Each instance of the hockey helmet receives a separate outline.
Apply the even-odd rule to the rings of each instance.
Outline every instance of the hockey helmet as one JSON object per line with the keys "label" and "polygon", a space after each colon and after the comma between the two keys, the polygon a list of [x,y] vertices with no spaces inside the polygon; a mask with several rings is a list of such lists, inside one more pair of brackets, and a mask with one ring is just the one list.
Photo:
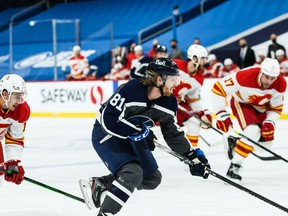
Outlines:
{"label": "hockey helmet", "polygon": [[[196,66],[197,68],[200,63],[201,58],[207,58],[208,54],[207,49],[202,46],[197,44],[193,44],[188,48],[187,55],[188,59],[192,60],[192,61]],[[196,57],[197,58],[197,62],[195,62],[193,57]]]}
{"label": "hockey helmet", "polygon": [[81,51],[81,47],[79,45],[75,45],[73,48],[73,52],[80,52]]}
{"label": "hockey helmet", "polygon": [[155,50],[156,53],[161,52],[167,53],[168,51],[167,47],[163,45],[157,45],[156,49]]}
{"label": "hockey helmet", "polygon": [[[3,99],[8,102],[10,100],[12,93],[20,93],[21,95],[21,100],[22,104],[25,100],[26,94],[26,86],[25,82],[22,77],[16,74],[6,74],[8,75],[4,75],[0,81],[0,93]],[[3,97],[3,91],[5,90],[7,91],[9,96],[7,101]]]}
{"label": "hockey helmet", "polygon": [[278,77],[278,76],[280,73],[280,66],[277,60],[276,59],[266,58],[261,64],[261,72],[266,75],[273,77]]}
{"label": "hockey helmet", "polygon": [[175,62],[168,58],[154,58],[149,64],[147,68],[147,74],[150,75],[149,72],[153,72],[163,76],[163,75],[170,76],[176,76],[179,74],[179,70],[177,65]]}
{"label": "hockey helmet", "polygon": [[234,64],[233,63],[233,62],[231,58],[226,58],[224,61],[224,65],[226,66]]}
{"label": "hockey helmet", "polygon": [[208,62],[214,61],[218,59],[217,58],[215,54],[209,54],[208,57]]}
{"label": "hockey helmet", "polygon": [[143,51],[143,47],[140,45],[136,45],[134,48],[134,52],[138,52]]}
{"label": "hockey helmet", "polygon": [[275,55],[278,56],[284,56],[285,54],[284,50],[282,49],[278,49],[277,51],[276,49]]}

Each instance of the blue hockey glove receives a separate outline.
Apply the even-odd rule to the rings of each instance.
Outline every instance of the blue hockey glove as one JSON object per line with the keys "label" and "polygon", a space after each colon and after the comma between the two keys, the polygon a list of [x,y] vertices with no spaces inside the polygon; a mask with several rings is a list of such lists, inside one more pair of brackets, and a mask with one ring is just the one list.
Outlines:
{"label": "blue hockey glove", "polygon": [[147,148],[152,151],[155,149],[154,139],[156,139],[156,138],[152,130],[151,130],[144,124],[143,123],[142,131],[136,134],[130,135],[129,137],[138,147],[143,148]]}
{"label": "blue hockey glove", "polygon": [[207,168],[209,169],[211,168],[206,157],[205,156],[203,151],[198,148],[196,149],[194,149],[191,151],[184,153],[183,156],[189,159],[193,164],[194,165],[190,165],[189,163],[190,172],[192,175],[197,176],[201,176],[205,179],[207,179],[209,175],[209,170],[208,172]]}

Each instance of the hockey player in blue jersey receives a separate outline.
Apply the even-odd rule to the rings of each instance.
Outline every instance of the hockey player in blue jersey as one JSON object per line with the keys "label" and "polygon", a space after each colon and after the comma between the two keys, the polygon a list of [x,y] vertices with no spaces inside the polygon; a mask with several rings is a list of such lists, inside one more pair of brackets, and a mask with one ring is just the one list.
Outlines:
{"label": "hockey player in blue jersey", "polygon": [[[149,129],[151,121],[160,123],[161,131],[166,142],[171,149],[186,157],[194,163],[190,168],[191,175],[200,176],[206,179],[209,174],[207,168],[211,168],[203,152],[199,149],[191,149],[191,146],[184,133],[176,123],[176,118],[177,102],[175,97],[171,94],[173,90],[179,83],[178,68],[176,64],[171,60],[167,58],[159,58],[151,61],[147,68],[147,77],[144,79],[134,79],[119,87],[109,100],[102,105],[93,128],[92,137],[93,146],[97,153],[112,174],[101,177],[93,177],[90,179],[92,192],[92,198],[96,207],[101,207],[98,216],[105,216],[114,215],[120,211],[123,206],[135,189],[155,189],[161,182],[162,175],[158,169],[157,163],[151,152],[155,149],[153,131]],[[100,205],[100,198],[106,191],[106,195]],[[150,119],[147,124],[142,119]]]}
{"label": "hockey player in blue jersey", "polygon": [[167,58],[168,56],[168,51],[166,46],[161,45],[157,45],[155,49],[155,54],[153,57],[147,56],[145,56],[138,61],[132,69],[131,67],[130,75],[130,79],[141,78],[145,78],[146,74],[146,69],[149,63],[155,58],[163,58],[163,57]]}

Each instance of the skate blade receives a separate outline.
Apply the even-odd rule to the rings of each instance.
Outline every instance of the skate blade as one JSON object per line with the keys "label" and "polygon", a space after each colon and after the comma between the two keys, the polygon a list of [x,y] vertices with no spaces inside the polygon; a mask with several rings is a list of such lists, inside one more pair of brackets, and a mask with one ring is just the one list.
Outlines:
{"label": "skate blade", "polygon": [[92,199],[92,195],[91,186],[87,180],[79,180],[79,184],[83,197],[85,201],[85,203],[90,210],[91,210],[95,208],[95,206]]}

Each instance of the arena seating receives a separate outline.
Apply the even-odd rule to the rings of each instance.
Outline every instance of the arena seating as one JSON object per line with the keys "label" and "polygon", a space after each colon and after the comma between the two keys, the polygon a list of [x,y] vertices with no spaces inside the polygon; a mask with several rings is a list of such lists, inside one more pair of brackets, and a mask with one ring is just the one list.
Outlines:
{"label": "arena seating", "polygon": [[[48,64],[42,67],[35,67],[32,63],[47,55],[47,62],[52,61],[51,55],[53,55],[53,40],[52,19],[67,20],[71,20],[80,19],[80,31],[81,46],[83,50],[95,50],[96,52],[88,58],[91,64],[96,64],[99,68],[99,75],[103,75],[108,72],[111,67],[111,57],[110,52],[113,47],[120,45],[129,46],[133,41],[138,42],[137,35],[139,31],[164,19],[171,16],[173,6],[178,5],[181,13],[184,13],[200,5],[202,0],[169,0],[149,1],[149,2],[137,0],[132,1],[128,0],[117,1],[117,0],[92,0],[59,4],[13,27],[13,63],[17,63],[18,67],[15,71],[29,80],[53,80],[54,75],[53,68]],[[180,48],[186,50],[192,42],[194,37],[199,37],[205,46],[210,46],[242,32],[254,26],[272,19],[282,14],[287,13],[288,7],[288,2],[279,0],[246,1],[232,0],[228,1],[222,0],[219,5],[193,18],[177,27],[177,34]],[[57,53],[70,51],[76,42],[75,23],[58,23],[56,28],[57,34]],[[0,72],[9,70],[9,61],[1,61],[1,56],[6,56],[10,53],[9,38],[9,30],[0,32],[0,42],[1,46],[0,55],[0,65],[3,70]],[[172,29],[160,35],[155,37],[142,44],[146,53],[151,48],[152,40],[156,38],[164,45],[169,46],[169,42],[173,36]],[[60,65],[58,65],[58,79],[64,79],[64,75],[60,72]],[[258,41],[263,40],[267,40],[268,35],[262,35]],[[38,22],[33,26],[29,25],[31,20],[35,20]],[[220,1],[218,0],[207,0],[203,2],[214,1]],[[30,57],[27,61],[23,61],[28,57]]]}

